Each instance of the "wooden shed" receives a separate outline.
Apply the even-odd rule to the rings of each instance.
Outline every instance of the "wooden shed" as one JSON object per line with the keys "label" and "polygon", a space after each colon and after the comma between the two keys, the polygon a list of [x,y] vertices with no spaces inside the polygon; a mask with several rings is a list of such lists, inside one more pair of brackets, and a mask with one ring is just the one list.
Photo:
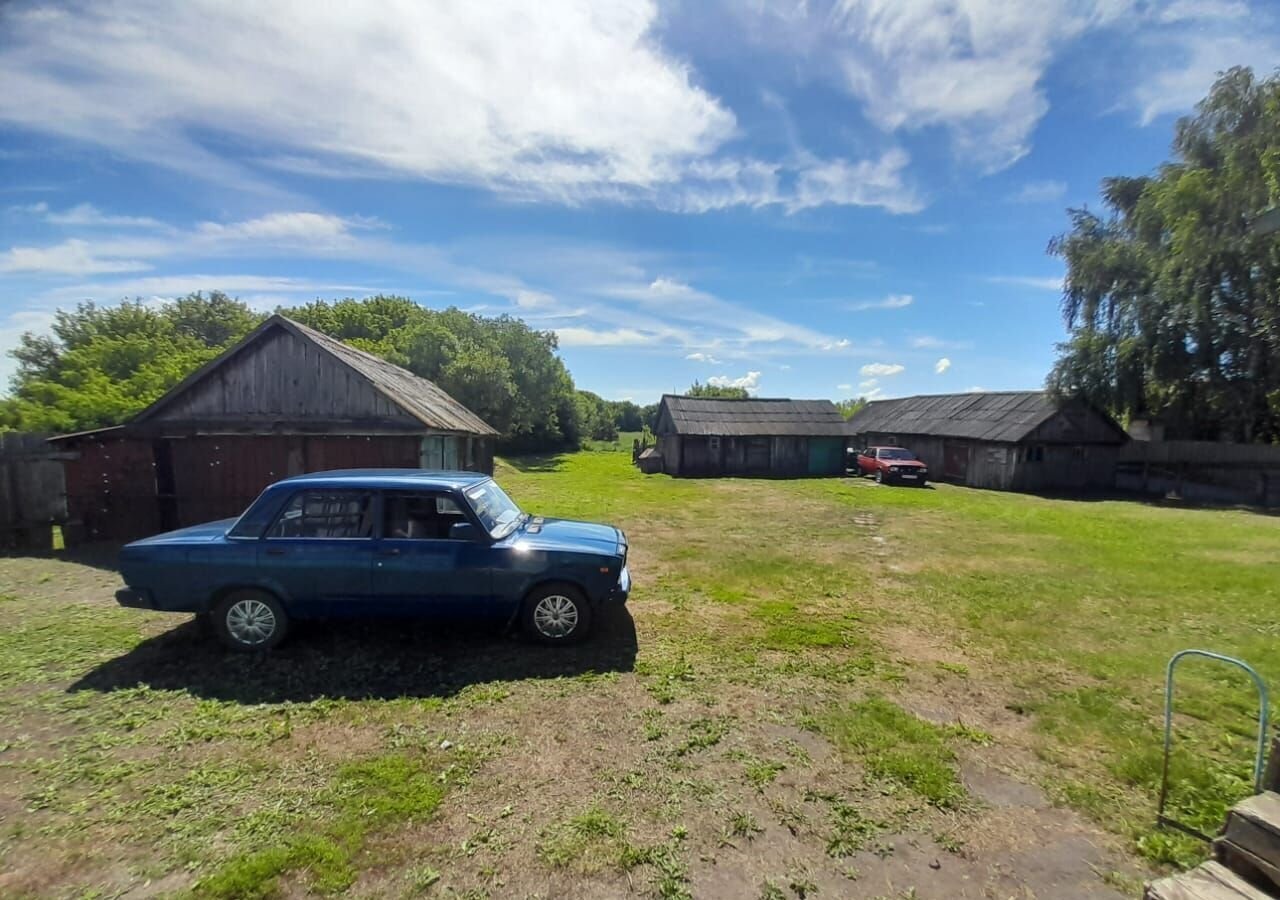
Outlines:
{"label": "wooden shed", "polygon": [[834,404],[826,400],[761,399],[710,399],[663,395],[658,411],[655,432],[664,470],[671,475],[696,476],[838,476],[844,474],[847,424]]}
{"label": "wooden shed", "polygon": [[266,485],[293,474],[342,468],[391,467],[492,471],[495,430],[432,382],[280,315],[274,315],[239,343],[196,371],[124,425],[52,439],[66,454],[67,512],[74,532],[87,539],[121,539],[239,514]]}
{"label": "wooden shed", "polygon": [[1071,401],[1060,403],[1044,391],[1019,391],[917,396],[872,402],[848,422],[858,447],[880,445],[903,446],[913,451],[930,468],[931,478],[985,488],[1020,491],[1100,490],[1114,488],[1119,449],[1129,437],[1111,417],[1091,406]]}

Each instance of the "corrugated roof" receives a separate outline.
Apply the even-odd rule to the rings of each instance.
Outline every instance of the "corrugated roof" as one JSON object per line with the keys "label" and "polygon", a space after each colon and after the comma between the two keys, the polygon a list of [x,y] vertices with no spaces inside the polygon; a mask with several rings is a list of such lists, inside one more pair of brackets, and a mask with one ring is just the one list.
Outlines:
{"label": "corrugated roof", "polygon": [[753,399],[711,399],[664,395],[661,402],[669,414],[676,433],[685,435],[726,436],[843,436],[849,433],[846,421],[833,403],[827,400]]}
{"label": "corrugated roof", "polygon": [[[894,433],[1004,442],[1017,442],[1024,439],[1056,414],[1060,407],[1046,391],[1021,391],[1017,392],[978,392],[959,394],[925,395],[871,402],[849,421],[853,433]],[[1123,432],[1108,419],[1103,417],[1119,433],[1118,438],[1123,441]]]}
{"label": "corrugated roof", "polygon": [[273,329],[282,328],[322,349],[353,370],[407,414],[428,428],[441,431],[495,436],[499,433],[471,411],[433,383],[385,360],[349,345],[279,314],[270,317],[240,342],[193,373],[148,407],[136,415],[130,425],[144,421]]}

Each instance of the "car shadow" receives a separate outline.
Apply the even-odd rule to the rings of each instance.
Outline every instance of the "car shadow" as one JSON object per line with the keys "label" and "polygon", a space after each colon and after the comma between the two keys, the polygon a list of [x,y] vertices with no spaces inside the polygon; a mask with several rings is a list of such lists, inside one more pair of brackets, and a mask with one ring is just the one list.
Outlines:
{"label": "car shadow", "polygon": [[638,647],[634,621],[624,608],[598,620],[595,632],[584,643],[560,647],[543,646],[518,637],[503,635],[493,628],[448,626],[422,621],[297,623],[287,642],[267,655],[243,655],[226,650],[194,619],[143,642],[125,654],[100,664],[70,686],[68,692],[94,691],[107,692],[144,686],[156,690],[185,691],[197,697],[249,704],[304,702],[320,699],[387,699],[409,697],[449,697],[471,685],[490,682],[569,677],[592,673],[633,671]]}

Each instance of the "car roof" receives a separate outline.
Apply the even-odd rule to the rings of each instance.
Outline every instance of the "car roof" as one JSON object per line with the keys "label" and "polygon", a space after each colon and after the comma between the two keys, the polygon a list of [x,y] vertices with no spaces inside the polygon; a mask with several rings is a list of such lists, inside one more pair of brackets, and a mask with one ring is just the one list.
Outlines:
{"label": "car roof", "polygon": [[375,468],[323,471],[294,476],[277,483],[293,486],[340,487],[363,487],[417,489],[432,488],[463,488],[489,480],[490,476],[481,473],[450,470]]}

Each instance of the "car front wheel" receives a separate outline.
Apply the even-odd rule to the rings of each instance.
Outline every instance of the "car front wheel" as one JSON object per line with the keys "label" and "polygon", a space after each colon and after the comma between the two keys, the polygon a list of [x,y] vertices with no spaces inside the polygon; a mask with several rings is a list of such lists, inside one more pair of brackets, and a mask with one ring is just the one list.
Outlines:
{"label": "car front wheel", "polygon": [[592,622],[592,609],[580,590],[569,585],[554,584],[537,588],[527,597],[522,614],[522,624],[525,632],[540,643],[549,644],[565,644],[574,643],[585,638],[589,632]]}
{"label": "car front wheel", "polygon": [[234,591],[221,600],[212,611],[211,624],[220,641],[230,649],[241,652],[260,652],[270,650],[282,641],[288,629],[288,616],[278,599],[266,591],[250,590]]}

